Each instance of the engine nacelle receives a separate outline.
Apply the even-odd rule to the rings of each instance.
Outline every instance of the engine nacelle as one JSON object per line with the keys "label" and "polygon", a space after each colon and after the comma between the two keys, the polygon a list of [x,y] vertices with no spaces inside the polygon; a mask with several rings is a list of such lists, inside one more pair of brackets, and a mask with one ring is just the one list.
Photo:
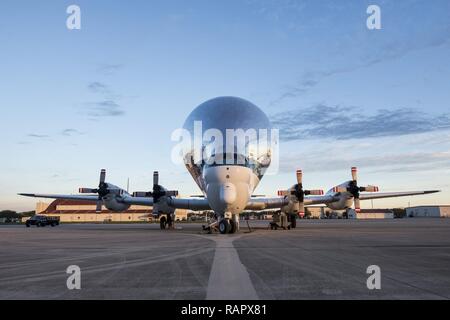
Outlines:
{"label": "engine nacelle", "polygon": [[299,210],[299,204],[297,200],[293,201],[291,200],[288,205],[282,207],[281,210],[283,212],[289,214],[298,214]]}
{"label": "engine nacelle", "polygon": [[327,195],[334,195],[338,197],[338,200],[334,202],[330,203],[329,202],[326,206],[329,208],[333,210],[344,210],[352,207],[353,203],[353,197],[349,192],[345,191],[349,185],[349,181],[348,181],[341,184],[330,189],[327,193]]}
{"label": "engine nacelle", "polygon": [[341,194],[339,200],[335,202],[329,203],[328,202],[327,207],[333,210],[344,210],[352,207],[353,203],[353,199],[351,196],[350,198],[346,195],[345,194]]}
{"label": "engine nacelle", "polygon": [[297,214],[299,211],[299,205],[298,200],[295,196],[295,195],[290,194],[291,192],[295,191],[295,185],[293,186],[287,190],[289,194],[290,195],[287,195],[289,202],[287,205],[282,207],[281,210],[282,212],[290,214]]}
{"label": "engine nacelle", "polygon": [[175,211],[175,209],[167,205],[167,197],[163,196],[165,197],[161,197],[157,203],[154,203],[153,208],[153,214],[158,216],[161,214],[173,214]]}
{"label": "engine nacelle", "polygon": [[126,204],[118,201],[116,197],[116,195],[108,195],[102,199],[105,206],[108,210],[119,212],[120,211],[125,211],[131,206],[128,204]]}

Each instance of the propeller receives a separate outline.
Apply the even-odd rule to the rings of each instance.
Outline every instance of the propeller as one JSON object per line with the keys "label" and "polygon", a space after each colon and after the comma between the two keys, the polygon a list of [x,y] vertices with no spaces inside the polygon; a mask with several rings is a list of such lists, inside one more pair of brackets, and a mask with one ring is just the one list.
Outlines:
{"label": "propeller", "polygon": [[314,190],[305,190],[304,191],[302,182],[303,176],[302,170],[297,170],[296,173],[297,183],[292,189],[288,190],[286,190],[278,191],[278,195],[281,196],[291,196],[289,195],[295,196],[299,204],[299,214],[302,218],[303,217],[305,212],[304,201],[304,196],[307,195],[323,195],[323,190],[318,189]]}
{"label": "propeller", "polygon": [[101,212],[102,204],[103,204],[102,199],[104,197],[111,192],[108,188],[108,184],[105,182],[106,176],[106,171],[105,169],[101,169],[98,188],[79,188],[79,193],[97,193],[98,195],[98,199],[96,203],[96,212]]}
{"label": "propeller", "polygon": [[349,192],[354,198],[354,202],[355,210],[356,212],[360,212],[360,192],[378,192],[379,188],[376,186],[371,185],[360,187],[358,185],[357,181],[358,171],[356,167],[352,167],[351,170],[352,180],[349,182],[347,187],[338,186],[333,188],[333,192]]}
{"label": "propeller", "polygon": [[133,196],[136,197],[152,197],[155,204],[156,203],[157,203],[161,197],[166,196],[176,196],[178,195],[178,191],[174,190],[164,190],[164,188],[160,185],[159,184],[159,173],[158,171],[154,171],[153,176],[153,189],[152,191],[144,192],[141,191],[133,192]]}

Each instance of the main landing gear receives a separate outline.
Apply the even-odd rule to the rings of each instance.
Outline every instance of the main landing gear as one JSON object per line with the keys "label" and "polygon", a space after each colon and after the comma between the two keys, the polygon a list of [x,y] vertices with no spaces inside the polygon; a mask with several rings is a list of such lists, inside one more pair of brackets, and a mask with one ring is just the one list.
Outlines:
{"label": "main landing gear", "polygon": [[168,229],[174,229],[173,218],[171,214],[166,214],[168,215],[161,216],[159,220],[160,225],[160,229],[163,230],[167,228]]}

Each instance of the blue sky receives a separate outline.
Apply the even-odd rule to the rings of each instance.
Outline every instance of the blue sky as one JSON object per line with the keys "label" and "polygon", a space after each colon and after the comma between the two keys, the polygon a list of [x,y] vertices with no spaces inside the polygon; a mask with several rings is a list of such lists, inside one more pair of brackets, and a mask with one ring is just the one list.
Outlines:
{"label": "blue sky", "polygon": [[[180,127],[191,110],[204,101],[217,96],[230,95],[242,97],[258,105],[281,130],[281,169],[278,175],[265,177],[256,192],[270,194],[295,183],[295,168],[304,168],[306,185],[327,189],[349,178],[352,164],[360,167],[360,183],[378,184],[382,191],[425,189],[442,189],[442,193],[430,196],[376,201],[376,206],[404,206],[408,204],[450,203],[450,1],[367,1],[240,1],[2,1],[0,13],[0,104],[2,113],[0,149],[0,209],[28,210],[34,208],[35,200],[16,197],[17,192],[75,193],[79,186],[96,186],[100,168],[106,168],[109,181],[125,186],[129,176],[132,190],[145,190],[151,188],[152,170],[159,170],[161,183],[184,194],[198,193],[197,187],[184,168],[171,164],[170,153],[175,143],[170,140],[171,131]],[[75,3],[81,7],[81,30],[67,30],[66,25],[66,7]],[[381,7],[382,30],[368,30],[366,7],[375,3]]]}

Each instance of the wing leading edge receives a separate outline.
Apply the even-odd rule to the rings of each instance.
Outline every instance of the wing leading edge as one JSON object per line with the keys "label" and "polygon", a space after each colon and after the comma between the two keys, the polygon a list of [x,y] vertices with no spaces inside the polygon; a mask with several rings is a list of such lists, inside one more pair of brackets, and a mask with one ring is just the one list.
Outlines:
{"label": "wing leading edge", "polygon": [[[289,198],[285,196],[284,197],[260,198],[251,198],[247,205],[245,209],[248,210],[258,210],[273,209],[280,208],[289,204]],[[333,195],[325,195],[321,196],[305,196],[304,203],[305,205],[324,204],[330,203],[339,200]]]}
{"label": "wing leading edge", "polygon": [[[171,207],[177,209],[202,210],[209,210],[211,209],[208,202],[206,198],[175,198],[169,197],[167,200],[167,204]],[[94,202],[98,201],[98,195],[73,195],[51,194],[18,193],[22,196],[41,198],[57,199],[70,200],[77,200],[90,202]],[[121,203],[132,205],[152,206],[154,205],[154,201],[152,197],[142,197],[122,196],[118,196],[115,200]]]}
{"label": "wing leading edge", "polygon": [[397,192],[393,192],[377,193],[379,192],[373,193],[361,193],[360,196],[360,200],[368,200],[384,198],[400,197],[407,196],[430,194],[440,192],[440,190],[426,190],[424,191],[417,191]]}
{"label": "wing leading edge", "polygon": [[[280,197],[266,198],[260,197],[262,198],[251,198],[247,205],[245,209],[248,210],[258,210],[273,209],[280,208],[289,204],[289,200],[288,197]],[[427,190],[423,191],[409,191],[405,192],[367,193],[360,193],[360,200],[367,200],[398,197],[419,195],[430,194],[440,192],[440,190]],[[338,201],[340,200],[340,196],[337,192],[336,194],[332,194],[320,196],[305,196],[304,202],[305,206],[312,205],[323,204],[327,204]]]}
{"label": "wing leading edge", "polygon": [[24,193],[19,193],[18,195],[29,197],[44,198],[60,199],[67,200],[77,200],[84,201],[95,202],[99,199],[97,195],[69,195],[49,194],[44,194]]}

